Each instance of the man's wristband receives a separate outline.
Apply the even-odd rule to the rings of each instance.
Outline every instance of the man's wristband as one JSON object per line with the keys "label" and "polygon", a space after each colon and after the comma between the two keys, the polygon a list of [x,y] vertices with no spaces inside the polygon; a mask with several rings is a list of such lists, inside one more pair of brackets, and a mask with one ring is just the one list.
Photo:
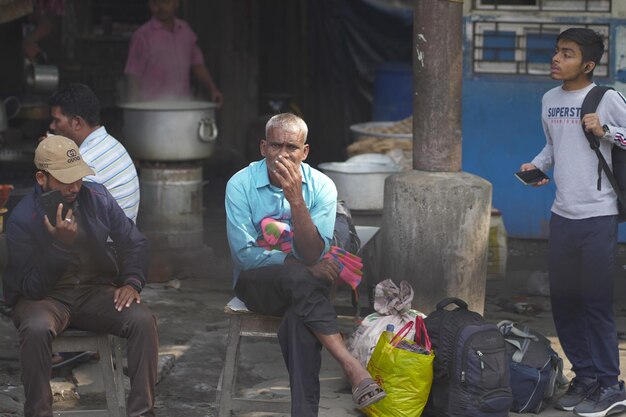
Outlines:
{"label": "man's wristband", "polygon": [[140,280],[138,278],[134,277],[129,277],[125,280],[123,285],[128,285],[132,287],[139,293],[142,291],[142,284]]}

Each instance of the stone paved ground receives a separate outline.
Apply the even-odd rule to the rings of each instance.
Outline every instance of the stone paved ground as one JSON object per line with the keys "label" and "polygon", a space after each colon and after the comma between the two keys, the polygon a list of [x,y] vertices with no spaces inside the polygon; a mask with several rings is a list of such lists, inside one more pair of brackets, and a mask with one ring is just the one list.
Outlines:
{"label": "stone paved ground", "polygon": [[[188,268],[171,277],[180,279],[165,283],[151,283],[142,295],[158,318],[163,371],[157,389],[157,410],[159,416],[200,417],[217,415],[215,400],[217,384],[224,356],[228,322],[221,310],[232,295],[230,289],[230,265],[224,239],[223,210],[216,204],[209,207],[206,225],[207,241],[213,250],[214,259],[200,258],[197,263],[203,268]],[[489,320],[496,321],[506,318],[527,323],[551,338],[559,351],[558,342],[555,337],[547,297],[528,296],[527,283],[530,277],[540,280],[545,273],[545,241],[510,240],[508,266],[506,277],[487,281],[487,299],[485,315]],[[239,376],[239,387],[245,396],[276,397],[288,397],[287,376],[276,340],[254,339],[244,343]],[[8,317],[0,314],[0,416],[22,417],[23,392],[20,383],[15,330]],[[333,360],[326,353],[323,361],[321,416],[335,417],[360,415],[352,406],[348,385]],[[616,307],[619,331],[626,332],[626,276],[620,268],[616,284]],[[74,380],[54,382],[58,408],[74,407],[77,401],[70,393],[75,386]],[[78,401],[82,407],[102,400],[102,396],[85,392]],[[80,366],[74,374],[78,381],[79,392],[89,376],[87,371],[81,372],[88,364]],[[621,340],[622,373],[626,374],[626,341]],[[547,409],[539,415],[543,417],[572,415]],[[626,249],[620,247],[620,265],[626,265]],[[339,292],[339,300],[347,300],[347,294]]]}

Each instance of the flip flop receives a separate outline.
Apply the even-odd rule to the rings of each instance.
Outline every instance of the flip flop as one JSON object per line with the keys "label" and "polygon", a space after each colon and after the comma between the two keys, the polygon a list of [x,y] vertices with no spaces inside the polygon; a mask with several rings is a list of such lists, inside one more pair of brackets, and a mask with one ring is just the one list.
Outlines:
{"label": "flip flop", "polygon": [[73,367],[77,365],[88,361],[94,356],[95,352],[87,351],[82,352],[62,352],[58,354],[62,359],[53,364],[51,369],[56,370],[63,368],[69,367]]}
{"label": "flip flop", "polygon": [[352,390],[352,397],[358,409],[362,409],[371,405],[385,398],[387,394],[372,378],[365,378]]}

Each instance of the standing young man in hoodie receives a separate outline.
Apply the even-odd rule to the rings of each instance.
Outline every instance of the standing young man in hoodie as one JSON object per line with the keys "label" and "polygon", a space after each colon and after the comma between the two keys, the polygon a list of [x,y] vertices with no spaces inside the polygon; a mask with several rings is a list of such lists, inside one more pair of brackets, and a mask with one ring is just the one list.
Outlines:
{"label": "standing young man in hoodie", "polygon": [[[604,43],[601,35],[589,29],[573,28],[561,33],[557,38],[556,50],[551,62],[551,78],[563,82],[542,96],[542,121],[547,144],[532,161],[521,165],[523,171],[538,168],[544,171],[554,168],[553,176],[556,184],[556,197],[551,210],[549,245],[549,265],[552,312],[559,340],[575,374],[566,393],[558,400],[556,407],[585,417],[600,417],[626,410],[626,394],[623,381],[618,380],[620,372],[618,346],[613,307],[613,281],[617,240],[618,208],[616,195],[606,176],[598,170],[598,158],[590,147],[583,131],[591,132],[599,139],[600,151],[611,166],[611,151],[614,146],[626,149],[626,99],[617,91],[608,91],[594,113],[587,114],[581,120],[581,106],[586,95],[595,85],[592,81],[593,72],[599,63],[604,52]],[[543,180],[535,186],[545,185],[549,180]]]}

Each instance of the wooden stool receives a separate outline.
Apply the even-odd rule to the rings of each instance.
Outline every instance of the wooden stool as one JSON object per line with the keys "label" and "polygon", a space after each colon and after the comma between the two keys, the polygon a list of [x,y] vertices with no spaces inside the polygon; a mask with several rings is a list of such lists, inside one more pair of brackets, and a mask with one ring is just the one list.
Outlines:
{"label": "wooden stool", "polygon": [[218,417],[231,417],[231,411],[258,411],[282,413],[290,414],[290,401],[281,401],[277,400],[271,401],[240,398],[234,397],[238,366],[239,352],[242,337],[251,336],[276,338],[282,317],[264,316],[250,312],[242,301],[235,297],[225,306],[224,310],[230,317],[230,327],[226,347],[226,357],[218,385],[217,390],[219,409]]}
{"label": "wooden stool", "polygon": [[102,373],[106,396],[107,408],[95,410],[79,410],[57,411],[53,412],[54,417],[70,416],[75,417],[92,417],[97,416],[126,417],[125,394],[124,389],[122,367],[123,359],[122,354],[121,339],[112,335],[91,333],[93,332],[72,329],[68,329],[54,339],[52,347],[54,352],[72,352],[93,351],[99,354]]}
{"label": "wooden stool", "polygon": [[[281,317],[259,315],[248,310],[243,302],[234,296],[224,308],[224,312],[230,316],[230,327],[226,347],[226,356],[217,389],[217,402],[219,406],[218,417],[231,417],[231,411],[253,411],[283,413],[289,414],[291,409],[290,401],[272,400],[274,401],[238,398],[234,397],[238,366],[239,352],[242,337],[250,336],[275,338],[282,319]],[[361,226],[356,226],[356,230],[361,242],[361,248],[366,247],[378,231],[379,227]],[[353,319],[356,314],[360,313],[359,306],[356,311],[335,306],[339,319]]]}
{"label": "wooden stool", "polygon": [[[231,411],[252,411],[282,413],[289,414],[291,410],[290,400],[259,400],[234,397],[237,378],[239,354],[242,337],[265,337],[276,338],[278,329],[283,317],[259,315],[248,310],[243,302],[234,296],[224,308],[224,312],[230,316],[230,327],[226,347],[226,355],[222,371],[217,388],[217,402],[219,406],[218,417],[231,417]],[[338,321],[354,323],[356,309],[352,306],[335,306]],[[367,309],[368,315],[371,309]]]}

